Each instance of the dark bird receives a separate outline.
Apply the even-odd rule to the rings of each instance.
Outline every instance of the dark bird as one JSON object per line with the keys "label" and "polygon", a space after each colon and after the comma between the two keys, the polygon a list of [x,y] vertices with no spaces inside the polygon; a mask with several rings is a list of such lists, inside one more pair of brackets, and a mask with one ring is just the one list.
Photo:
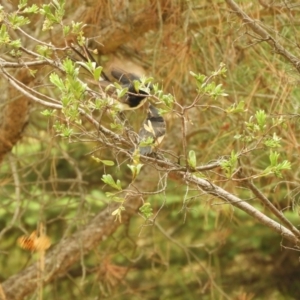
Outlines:
{"label": "dark bird", "polygon": [[152,153],[154,149],[158,147],[161,143],[165,135],[166,131],[166,124],[164,118],[160,115],[158,111],[153,105],[149,104],[148,112],[147,117],[144,121],[142,126],[139,132],[139,151],[141,155],[148,155]]}
{"label": "dark bird", "polygon": [[[111,73],[112,77],[118,81],[123,89],[127,89],[126,93],[121,97],[117,97],[116,88],[113,84],[113,80],[108,77],[104,71],[100,72],[104,80],[98,81],[100,88],[105,88],[105,92],[114,99],[118,107],[122,110],[131,110],[136,109],[142,106],[146,101],[149,94],[145,90],[141,89],[136,90],[134,83],[134,81],[140,81],[140,77],[132,73],[128,73],[117,69],[112,69]],[[88,49],[83,45],[82,49],[85,54],[84,55],[78,50],[73,46],[71,46],[74,52],[87,62],[88,61],[94,62],[97,66],[97,63],[92,55]],[[149,84],[149,89],[153,88]]]}
{"label": "dark bird", "polygon": [[[116,69],[112,69],[111,73],[113,77],[119,81],[122,85],[123,88],[127,88],[128,90],[122,102],[125,106],[127,110],[135,109],[141,107],[146,101],[149,94],[145,91],[141,89],[140,88],[137,92],[134,85],[134,81],[140,81],[140,78],[136,75],[132,73],[126,73]],[[150,84],[149,88],[151,89],[152,87]]]}

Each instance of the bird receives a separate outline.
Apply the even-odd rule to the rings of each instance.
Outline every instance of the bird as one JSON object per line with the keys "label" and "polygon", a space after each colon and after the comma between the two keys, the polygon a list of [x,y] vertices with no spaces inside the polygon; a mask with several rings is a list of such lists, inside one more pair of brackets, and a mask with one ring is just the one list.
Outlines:
{"label": "bird", "polygon": [[[123,88],[127,88],[128,90],[125,99],[123,99],[123,103],[127,109],[127,110],[136,109],[142,106],[146,101],[149,95],[150,94],[140,88],[137,92],[134,85],[134,81],[140,81],[140,77],[132,73],[128,73],[120,71],[115,68],[114,67],[111,71],[111,75],[121,83]],[[149,88],[152,89],[152,85],[149,85]]]}
{"label": "bird", "polygon": [[[115,99],[114,103],[121,111],[128,110],[132,110],[140,108],[147,100],[150,95],[149,93],[142,89],[136,90],[134,83],[135,80],[141,82],[140,77],[133,73],[126,72],[115,68],[114,67],[111,71],[112,77],[120,83],[122,89],[127,89],[126,93],[121,97],[117,97],[116,88],[113,84],[113,80],[111,80],[107,74],[102,70],[101,74],[104,80],[98,81],[99,85],[102,89],[104,88],[108,95]],[[91,61],[97,64],[94,58],[88,49],[84,46],[81,47],[85,55],[84,55],[71,44],[70,48],[86,62]],[[152,85],[149,85],[149,92],[152,88]]]}
{"label": "bird", "polygon": [[139,131],[139,154],[146,156],[152,153],[154,149],[158,147],[161,143],[165,135],[166,131],[166,124],[164,119],[159,113],[157,108],[151,104],[149,104],[147,115],[146,119],[144,121],[142,126]]}

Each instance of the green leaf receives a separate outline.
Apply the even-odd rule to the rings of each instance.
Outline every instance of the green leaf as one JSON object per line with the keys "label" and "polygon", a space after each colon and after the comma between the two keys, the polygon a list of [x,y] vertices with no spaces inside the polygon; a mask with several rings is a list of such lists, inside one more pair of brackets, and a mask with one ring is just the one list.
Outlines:
{"label": "green leaf", "polygon": [[262,173],[262,174],[256,176],[256,178],[259,177],[266,176],[272,174],[273,174],[277,177],[282,178],[282,171],[291,169],[291,164],[289,161],[285,160],[279,164],[278,161],[280,155],[279,153],[275,151],[271,151],[269,156],[270,162],[270,166],[267,167]]}
{"label": "green leaf", "polygon": [[28,0],[19,0],[18,9],[21,10],[27,5]]}
{"label": "green leaf", "polygon": [[196,155],[194,150],[190,150],[188,154],[188,163],[189,167],[191,167],[193,169],[197,168],[196,167]]}
{"label": "green leaf", "polygon": [[281,138],[276,135],[276,133],[274,133],[272,138],[268,138],[264,143],[264,145],[270,148],[277,148],[281,146],[281,143],[280,145]]}
{"label": "green leaf", "polygon": [[81,34],[83,29],[86,26],[81,22],[76,22],[72,21],[72,33],[77,34]]}
{"label": "green leaf", "polygon": [[75,65],[71,59],[67,58],[63,61],[63,68],[67,74],[73,77],[78,76],[79,71],[78,68],[75,68]]}
{"label": "green leaf", "polygon": [[145,139],[141,140],[141,142],[139,144],[140,147],[144,147],[147,146],[152,145],[154,141],[153,137],[150,136]]}
{"label": "green leaf", "polygon": [[20,39],[17,39],[12,41],[11,40],[10,45],[15,48],[20,48],[22,46],[21,41]]}
{"label": "green leaf", "polygon": [[128,88],[123,88],[115,90],[117,91],[117,97],[120,98],[124,96],[128,91]]}
{"label": "green leaf", "polygon": [[105,165],[110,166],[114,166],[115,165],[114,161],[108,160],[101,160],[101,162]]}
{"label": "green leaf", "polygon": [[[113,86],[117,89],[121,90],[123,88],[118,82],[114,82],[114,84],[112,84],[112,86]],[[110,86],[111,86],[111,85],[110,85]]]}
{"label": "green leaf", "polygon": [[271,151],[269,156],[270,162],[272,167],[275,167],[278,163],[278,159],[280,155],[278,152],[274,151],[275,152]]}
{"label": "green leaf", "polygon": [[207,77],[208,76],[206,76],[202,74],[195,74],[194,72],[190,71],[190,75],[192,75],[198,82],[198,83],[202,85],[205,81]]}
{"label": "green leaf", "polygon": [[49,116],[47,117],[52,116],[55,114],[56,110],[55,109],[51,110],[49,109],[47,109],[41,112],[41,114],[45,116]]}
{"label": "green leaf", "polygon": [[61,137],[62,136],[66,138],[70,137],[72,134],[73,133],[73,129],[66,126],[63,126],[61,133]]}
{"label": "green leaf", "polygon": [[133,180],[137,177],[140,172],[140,171],[143,166],[143,164],[141,164],[131,165],[127,164],[128,168],[130,168],[131,171],[133,176]]}
{"label": "green leaf", "polygon": [[112,129],[117,132],[122,132],[122,131],[124,128],[125,127],[121,124],[114,123],[110,123],[110,125],[111,129]]}
{"label": "green leaf", "polygon": [[2,44],[6,44],[10,43],[10,39],[9,34],[8,34],[6,25],[2,24],[0,28],[0,45]]}
{"label": "green leaf", "polygon": [[110,174],[105,174],[103,175],[101,180],[105,183],[107,184],[113,188],[117,189],[118,190],[122,190],[120,179],[119,181],[118,179],[116,183]]}
{"label": "green leaf", "polygon": [[65,0],[59,0],[61,1],[54,0],[49,4],[44,4],[40,10],[40,13],[45,16],[45,19],[42,30],[44,31],[52,29],[52,28],[54,24],[61,24],[65,11],[64,6],[65,8]]}
{"label": "green leaf", "polygon": [[51,56],[53,51],[52,50],[50,47],[43,45],[37,45],[36,47],[36,51],[42,56],[48,58],[52,57]]}
{"label": "green leaf", "polygon": [[70,137],[73,132],[73,130],[65,125],[66,124],[62,124],[57,120],[53,126],[53,127],[57,133],[61,136],[66,138]]}
{"label": "green leaf", "polygon": [[166,95],[162,95],[160,98],[160,99],[170,110],[167,111],[170,111],[172,107],[174,102],[174,96],[172,94],[168,94]]}
{"label": "green leaf", "polygon": [[266,126],[266,120],[267,116],[264,110],[261,110],[257,111],[255,115],[260,131],[264,131],[264,130]]}
{"label": "green leaf", "polygon": [[227,160],[225,160],[220,163],[221,168],[225,171],[225,174],[227,178],[231,178],[236,168],[238,159],[238,154],[235,153],[234,150],[233,150],[229,159]]}
{"label": "green leaf", "polygon": [[104,107],[105,107],[106,104],[104,100],[103,102],[103,99],[97,98],[93,101],[93,107],[96,109],[100,109]]}
{"label": "green leaf", "polygon": [[150,203],[147,202],[143,204],[139,209],[139,210],[143,216],[147,219],[149,219],[153,214],[153,210]]}
{"label": "green leaf", "polygon": [[101,162],[102,163],[105,165],[110,166],[114,166],[114,162],[109,160],[102,160],[94,156],[91,156],[93,160],[94,160],[99,163]]}
{"label": "green leaf", "polygon": [[64,27],[63,25],[63,32],[64,36],[67,36],[70,32],[71,29],[69,25],[65,25]]}
{"label": "green leaf", "polygon": [[137,80],[134,80],[133,82],[134,88],[136,93],[139,93],[140,88],[141,84],[141,82]]}
{"label": "green leaf", "polygon": [[100,81],[98,80],[100,79],[103,68],[103,67],[100,66],[96,68],[93,73],[94,78],[96,81]]}
{"label": "green leaf", "polygon": [[55,73],[51,73],[49,77],[51,83],[53,83],[60,91],[64,92],[65,90],[65,86],[63,80]]}
{"label": "green leaf", "polygon": [[11,23],[13,29],[15,29],[22,26],[30,23],[30,20],[26,17],[18,15],[14,13],[10,15],[9,14],[8,18]]}
{"label": "green leaf", "polygon": [[23,10],[23,13],[34,13],[34,14],[38,13],[39,9],[39,7],[35,4],[31,5],[33,6],[28,7]]}
{"label": "green leaf", "polygon": [[245,112],[248,110],[246,109],[245,108],[245,101],[241,101],[237,104],[235,103],[233,104],[228,108],[226,110],[227,113],[236,113]]}

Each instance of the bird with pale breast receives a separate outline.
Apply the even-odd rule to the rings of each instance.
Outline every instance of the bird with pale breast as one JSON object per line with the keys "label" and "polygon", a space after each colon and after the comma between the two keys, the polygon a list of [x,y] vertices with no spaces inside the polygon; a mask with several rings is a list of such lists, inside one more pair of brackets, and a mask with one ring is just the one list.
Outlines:
{"label": "bird with pale breast", "polygon": [[[164,119],[159,113],[158,109],[151,104],[149,105],[147,116],[143,123],[143,124],[139,131],[139,151],[141,155],[148,155],[154,152],[154,151],[161,143],[165,135],[166,131],[166,124]],[[145,142],[149,140],[150,140],[150,144],[147,142]]]}

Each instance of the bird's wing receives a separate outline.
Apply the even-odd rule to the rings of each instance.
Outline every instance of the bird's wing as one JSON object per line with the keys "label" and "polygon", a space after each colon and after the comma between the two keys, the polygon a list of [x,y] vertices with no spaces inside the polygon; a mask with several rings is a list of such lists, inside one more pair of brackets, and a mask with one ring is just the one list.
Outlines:
{"label": "bird's wing", "polygon": [[119,82],[123,84],[128,85],[132,84],[132,81],[135,80],[139,81],[140,79],[140,77],[135,74],[131,73],[129,73],[118,68],[112,68],[111,71],[112,76],[119,81]]}

